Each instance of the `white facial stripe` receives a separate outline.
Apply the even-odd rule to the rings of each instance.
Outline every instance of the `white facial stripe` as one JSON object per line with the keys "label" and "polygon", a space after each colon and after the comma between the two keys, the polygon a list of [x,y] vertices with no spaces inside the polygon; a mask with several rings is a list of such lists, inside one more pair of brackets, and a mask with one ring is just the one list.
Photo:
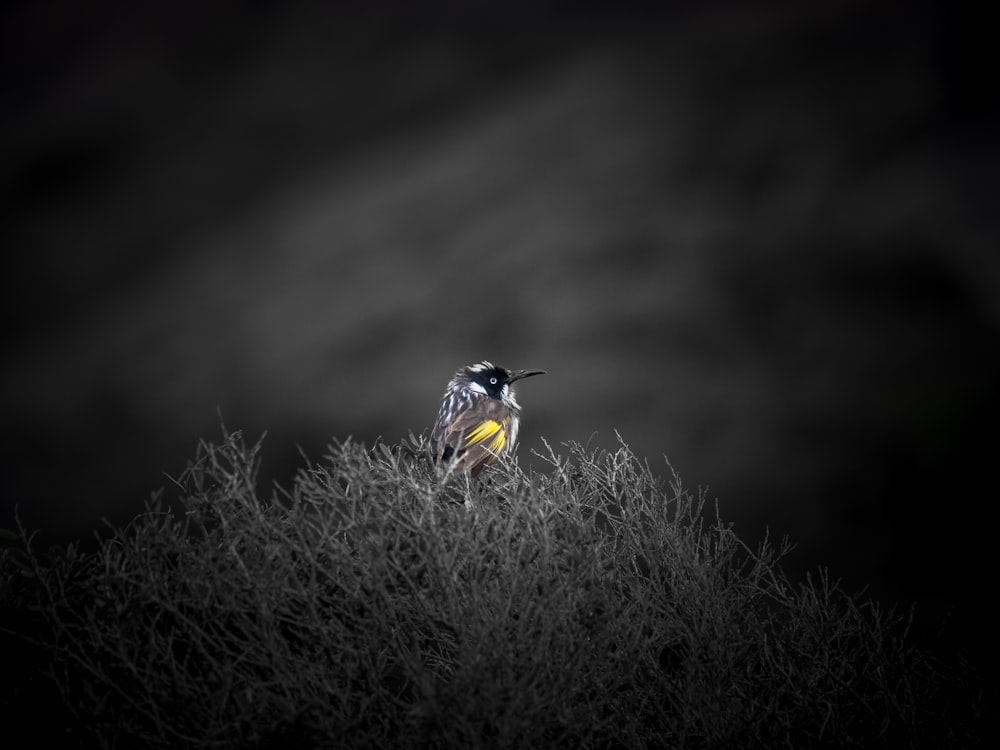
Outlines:
{"label": "white facial stripe", "polygon": [[479,382],[471,381],[468,386],[469,390],[479,393],[483,395],[488,395],[486,390]]}

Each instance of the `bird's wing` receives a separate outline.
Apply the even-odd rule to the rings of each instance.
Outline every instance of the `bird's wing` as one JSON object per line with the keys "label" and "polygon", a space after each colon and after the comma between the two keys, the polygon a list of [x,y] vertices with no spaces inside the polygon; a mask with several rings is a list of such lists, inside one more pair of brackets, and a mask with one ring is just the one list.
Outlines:
{"label": "bird's wing", "polygon": [[442,453],[443,458],[447,460],[453,456],[458,468],[467,469],[474,476],[478,475],[487,465],[496,461],[507,446],[510,423],[510,411],[498,400],[486,397],[479,397],[473,401],[472,407],[464,411],[448,424],[442,426],[441,441],[444,446]]}

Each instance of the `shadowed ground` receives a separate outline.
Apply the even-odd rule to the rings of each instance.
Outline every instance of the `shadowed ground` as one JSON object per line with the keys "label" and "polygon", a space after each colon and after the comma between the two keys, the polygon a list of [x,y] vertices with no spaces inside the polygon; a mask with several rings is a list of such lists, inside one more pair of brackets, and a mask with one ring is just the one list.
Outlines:
{"label": "shadowed ground", "polygon": [[820,564],[887,599],[918,600],[936,623],[951,609],[959,632],[980,617],[980,573],[986,566],[983,489],[996,447],[998,322],[996,220],[984,178],[997,166],[992,110],[972,82],[979,63],[974,22],[958,10],[905,13],[895,6],[848,3],[822,13],[779,3],[750,12],[715,3],[699,11],[505,6],[474,14],[462,10],[350,12],[160,8],[141,12],[109,3],[101,11],[41,6],[5,11],[4,54],[9,106],[3,118],[4,306],[7,333],[0,383],[4,525],[18,504],[24,521],[57,539],[88,532],[103,517],[124,520],[191,455],[198,437],[217,434],[217,412],[250,434],[268,429],[264,480],[287,478],[299,461],[296,444],[316,456],[331,436],[394,439],[431,426],[444,385],[457,365],[483,359],[550,372],[522,386],[524,461],[541,438],[614,440],[614,428],[654,463],[664,453],[690,485],[708,484],[726,517],[750,540],[768,527],[797,541],[801,566]]}

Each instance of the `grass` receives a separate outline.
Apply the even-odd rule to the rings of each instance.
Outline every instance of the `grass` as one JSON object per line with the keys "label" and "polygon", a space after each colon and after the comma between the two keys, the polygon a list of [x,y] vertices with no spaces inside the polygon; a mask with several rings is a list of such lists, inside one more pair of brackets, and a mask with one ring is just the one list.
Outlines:
{"label": "grass", "polygon": [[823,573],[794,586],[781,571],[787,544],[750,549],[675,476],[666,484],[624,444],[609,452],[571,443],[566,457],[549,450],[544,471],[525,472],[515,463],[502,464],[475,483],[462,476],[437,476],[416,436],[398,446],[337,442],[316,465],[306,461],[291,487],[261,498],[255,484],[262,444],[246,445],[238,433],[226,433],[219,444],[203,443],[177,485],[177,500],[169,506],[161,495],[126,528],[110,529],[88,553],[75,546],[43,553],[33,549],[29,531],[7,536],[0,571],[0,602],[6,639],[47,676],[22,692],[7,686],[7,708],[46,701],[49,732],[75,747],[120,748],[466,748],[973,747],[981,740],[980,726],[995,719],[995,697],[980,696],[958,668],[936,663],[908,642],[907,619],[841,589]]}

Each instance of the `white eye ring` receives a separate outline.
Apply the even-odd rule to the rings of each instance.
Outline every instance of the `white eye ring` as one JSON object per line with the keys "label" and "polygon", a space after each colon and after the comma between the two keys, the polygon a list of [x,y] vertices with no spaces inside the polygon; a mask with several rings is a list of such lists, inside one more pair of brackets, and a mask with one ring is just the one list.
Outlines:
{"label": "white eye ring", "polygon": [[491,385],[495,385],[498,383],[498,379],[494,376],[489,379],[489,381]]}

